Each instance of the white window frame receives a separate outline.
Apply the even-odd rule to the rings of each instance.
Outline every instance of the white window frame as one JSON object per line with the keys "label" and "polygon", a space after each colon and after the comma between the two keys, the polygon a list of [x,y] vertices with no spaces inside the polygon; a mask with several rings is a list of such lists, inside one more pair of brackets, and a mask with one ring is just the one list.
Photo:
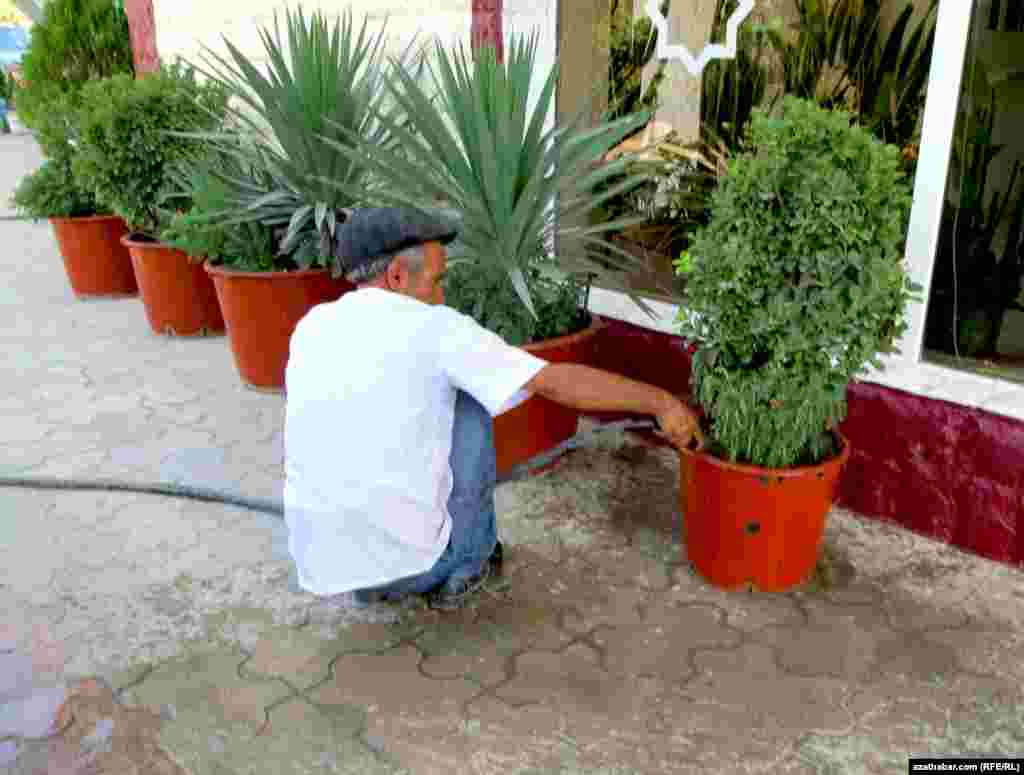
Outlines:
{"label": "white window frame", "polygon": [[[967,45],[975,3],[971,0],[941,0],[938,11],[934,48],[922,125],[922,136],[905,257],[907,269],[913,280],[922,286],[922,303],[912,304],[907,315],[908,329],[897,345],[901,353],[883,357],[883,370],[872,370],[863,380],[935,399],[982,409],[1024,421],[1024,386],[922,361],[925,322],[942,216]],[[653,300],[647,301],[658,317],[654,322],[624,294],[595,287],[591,292],[589,308],[594,313],[665,333],[678,333],[674,321],[679,307]]]}

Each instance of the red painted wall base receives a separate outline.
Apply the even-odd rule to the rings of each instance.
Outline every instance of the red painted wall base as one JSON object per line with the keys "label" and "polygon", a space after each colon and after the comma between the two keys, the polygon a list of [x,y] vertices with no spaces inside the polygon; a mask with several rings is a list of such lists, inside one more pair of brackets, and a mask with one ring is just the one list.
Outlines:
{"label": "red painted wall base", "polygon": [[[841,481],[838,504],[866,516],[892,522],[915,532],[996,561],[1024,567],[1024,423],[967,407],[859,381],[851,385],[848,395],[848,417],[840,430],[851,440],[852,454]],[[692,349],[679,337],[648,331],[620,321],[604,319],[606,324],[594,345],[594,366],[653,384],[679,395],[689,394]],[[609,421],[628,416],[614,413],[593,413],[594,418]]]}

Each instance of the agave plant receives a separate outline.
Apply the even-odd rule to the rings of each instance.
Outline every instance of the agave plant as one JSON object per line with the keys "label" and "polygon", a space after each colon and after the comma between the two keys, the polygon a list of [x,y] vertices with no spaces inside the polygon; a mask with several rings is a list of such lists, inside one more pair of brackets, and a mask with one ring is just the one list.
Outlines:
{"label": "agave plant", "polygon": [[[287,259],[276,258],[271,229],[260,222],[228,224],[220,220],[210,220],[212,216],[238,206],[253,192],[265,191],[273,185],[264,170],[244,163],[239,155],[228,153],[219,146],[208,146],[182,159],[169,173],[169,183],[160,202],[167,212],[164,220],[168,225],[161,235],[161,241],[190,255],[207,259],[212,264],[221,264],[245,271],[272,271],[293,268]],[[246,181],[246,187],[240,189],[238,181]]]}
{"label": "agave plant", "polygon": [[[276,229],[280,237],[278,252],[302,268],[325,265],[330,252],[327,238],[334,235],[338,213],[357,204],[360,192],[370,185],[365,167],[357,157],[338,151],[356,136],[372,146],[393,147],[391,131],[377,120],[378,115],[393,115],[384,86],[388,67],[383,46],[386,22],[375,39],[368,37],[366,19],[356,37],[351,13],[347,12],[332,24],[320,11],[307,18],[300,7],[295,14],[286,10],[287,54],[276,13],[272,29],[259,30],[269,68],[267,75],[226,38],[227,58],[206,48],[199,71],[228,89],[236,100],[230,111],[235,125],[229,132],[192,135],[220,146],[225,152],[244,155],[244,164],[266,171],[267,185],[254,187],[252,179],[221,177],[234,188],[233,206],[208,218],[230,224],[259,223]],[[414,40],[394,65],[402,68],[411,65]],[[326,180],[347,184],[345,189],[329,184]]]}
{"label": "agave plant", "polygon": [[[626,156],[602,165],[605,154],[650,119],[650,113],[637,113],[587,129],[582,126],[590,111],[586,105],[567,126],[544,130],[557,80],[557,66],[553,66],[530,113],[530,86],[535,68],[537,35],[513,37],[505,63],[498,63],[494,47],[485,44],[472,58],[461,45],[450,54],[439,43],[428,67],[435,93],[400,67],[387,85],[410,125],[405,128],[384,114],[378,117],[400,143],[403,154],[342,127],[350,143],[325,136],[325,141],[354,162],[364,159],[382,185],[366,195],[370,204],[425,210],[442,201],[460,220],[460,239],[450,264],[470,262],[509,278],[520,300],[536,319],[536,313],[525,274],[537,257],[538,245],[550,245],[558,238],[558,267],[570,275],[596,277],[644,268],[643,262],[599,236],[644,221],[640,216],[602,223],[587,223],[587,216],[608,199],[643,184],[650,176],[636,173],[597,195],[593,191],[603,182],[624,172],[632,160]],[[333,184],[355,196],[358,192],[348,181]],[[649,312],[641,298],[631,293],[635,302]]]}

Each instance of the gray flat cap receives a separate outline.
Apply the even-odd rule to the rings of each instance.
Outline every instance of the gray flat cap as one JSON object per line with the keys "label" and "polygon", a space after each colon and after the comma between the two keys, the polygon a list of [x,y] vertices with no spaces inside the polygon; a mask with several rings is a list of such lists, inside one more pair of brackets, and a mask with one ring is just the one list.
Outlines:
{"label": "gray flat cap", "polygon": [[369,208],[354,212],[348,220],[337,227],[336,242],[333,255],[342,271],[349,272],[379,257],[396,253],[406,248],[434,241],[447,245],[457,237],[458,230],[455,224],[439,215],[431,216],[411,209],[397,208]]}

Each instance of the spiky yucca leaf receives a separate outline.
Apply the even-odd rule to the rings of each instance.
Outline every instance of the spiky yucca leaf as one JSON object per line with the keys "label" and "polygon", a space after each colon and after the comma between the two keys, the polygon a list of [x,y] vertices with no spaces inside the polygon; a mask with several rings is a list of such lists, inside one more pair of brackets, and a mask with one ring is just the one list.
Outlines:
{"label": "spiky yucca leaf", "polygon": [[[278,253],[291,256],[301,266],[324,265],[330,253],[320,248],[323,231],[334,234],[338,212],[355,205],[362,192],[373,185],[360,159],[336,151],[337,145],[350,145],[353,135],[371,145],[394,146],[390,129],[378,120],[379,114],[391,117],[399,127],[404,123],[393,111],[384,85],[389,65],[384,50],[386,22],[376,37],[368,37],[366,18],[357,34],[350,11],[331,23],[321,11],[307,17],[300,8],[295,13],[285,10],[284,34],[275,13],[273,27],[259,30],[267,62],[266,72],[225,38],[227,57],[206,49],[199,70],[208,78],[227,87],[238,102],[231,108],[236,128],[226,133],[195,135],[264,170],[271,184],[263,190],[238,189],[233,209],[218,216],[233,223],[258,222],[284,230]],[[416,69],[413,53],[415,39],[393,65]],[[345,185],[344,189],[324,182],[335,181]],[[244,136],[254,142],[239,142]]]}
{"label": "spiky yucca leaf", "polygon": [[[627,156],[603,165],[605,154],[650,119],[649,113],[635,114],[591,128],[583,126],[590,113],[586,105],[566,127],[544,128],[557,84],[557,66],[552,67],[530,112],[530,86],[535,69],[537,34],[513,37],[505,63],[498,63],[493,46],[484,46],[473,56],[461,45],[451,53],[437,43],[434,61],[428,64],[436,99],[421,82],[399,67],[387,85],[408,126],[400,126],[391,116],[377,115],[404,152],[365,139],[338,123],[334,127],[347,136],[347,143],[325,135],[324,141],[354,161],[362,159],[382,185],[365,196],[369,204],[426,210],[441,202],[459,214],[461,252],[451,263],[470,261],[507,275],[523,303],[536,314],[523,271],[537,256],[537,247],[559,236],[559,266],[573,275],[607,276],[643,266],[640,261],[599,236],[644,221],[640,217],[584,226],[579,224],[606,199],[645,183],[649,175],[629,175],[613,189],[596,196],[593,191],[602,181],[625,172],[631,160]],[[356,188],[344,181],[330,181],[340,190],[355,196]],[[638,296],[630,294],[641,307],[649,311]]]}

